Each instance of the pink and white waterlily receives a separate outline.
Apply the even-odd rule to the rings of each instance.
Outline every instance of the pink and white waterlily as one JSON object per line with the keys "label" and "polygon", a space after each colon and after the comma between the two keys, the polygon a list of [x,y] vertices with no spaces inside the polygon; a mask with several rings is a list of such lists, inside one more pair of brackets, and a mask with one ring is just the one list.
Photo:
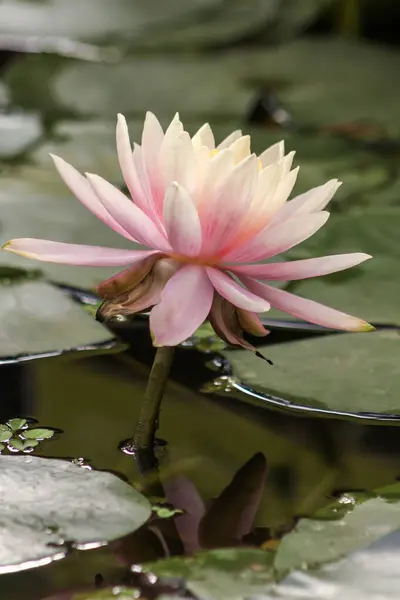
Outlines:
{"label": "pink and white waterlily", "polygon": [[297,317],[326,327],[351,331],[366,331],[374,329],[365,321],[269,285],[265,281],[291,281],[324,275],[352,267],[370,258],[368,254],[356,253],[284,262],[259,262],[279,255],[310,237],[326,223],[329,215],[324,209],[340,185],[337,180],[332,180],[288,201],[296,180],[298,168],[292,169],[294,152],[285,155],[283,142],[278,143],[256,156],[250,149],[250,138],[236,130],[216,147],[211,127],[206,123],[192,138],[184,129],[177,114],[165,132],[152,112],[146,114],[141,145],[135,144],[132,150],[125,118],[119,114],[117,125],[117,152],[122,173],[131,198],[100,177],[89,173],[84,176],[59,157],[52,156],[59,174],[74,195],[97,217],[121,236],[146,248],[129,250],[81,245],[34,239],[18,239],[7,242],[3,249],[31,258],[63,264],[128,267],[98,286],[98,292],[105,301],[101,310],[105,318],[118,314],[129,314],[150,309],[150,326],[155,346],[174,346],[187,339],[208,318],[218,334],[230,343],[249,347],[242,336],[243,330],[259,335],[268,334],[257,315],[274,307]]}

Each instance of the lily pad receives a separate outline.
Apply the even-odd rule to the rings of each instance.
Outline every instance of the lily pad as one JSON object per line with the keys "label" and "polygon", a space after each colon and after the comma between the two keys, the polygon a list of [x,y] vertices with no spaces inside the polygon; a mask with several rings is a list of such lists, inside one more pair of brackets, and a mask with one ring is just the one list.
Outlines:
{"label": "lily pad", "polygon": [[[363,120],[368,120],[387,128],[389,132],[396,131],[400,123],[398,104],[399,88],[393,87],[393,81],[399,82],[397,75],[400,64],[400,57],[398,51],[364,42],[322,36],[309,39],[305,38],[281,45],[273,49],[257,49],[231,55],[232,60],[236,62],[236,70],[240,73],[244,80],[257,82],[259,86],[269,86],[271,82],[281,82],[279,93],[280,98],[297,123],[327,126],[331,124]],[[379,102],[377,102],[377,92],[379,88]]]}
{"label": "lily pad", "polygon": [[2,499],[0,510],[0,573],[7,573],[35,567],[64,557],[67,552],[67,541],[79,549],[97,547],[135,530],[145,522],[151,513],[151,507],[145,498],[133,488],[109,473],[84,469],[69,462],[29,456],[0,456],[0,484]]}
{"label": "lily pad", "polygon": [[[42,281],[28,281],[2,287],[0,298],[0,313],[2,325],[2,332],[0,338],[0,363],[12,361],[24,360],[38,356],[44,356],[56,355],[66,351],[92,349],[101,346],[113,347],[115,340],[105,327],[97,322],[69,297],[54,286]],[[21,428],[27,422],[22,419],[13,419],[9,426],[16,430]]]}
{"label": "lily pad", "polygon": [[400,381],[400,373],[398,367],[400,352],[400,331],[388,329],[383,331],[365,334],[340,334],[302,340],[284,344],[258,348],[261,352],[268,356],[274,363],[273,367],[266,367],[265,363],[246,351],[224,351],[224,356],[232,363],[234,372],[245,385],[262,393],[272,394],[288,401],[288,409],[291,402],[301,406],[322,408],[329,411],[352,414],[356,413],[393,414],[400,414],[400,404],[398,392]]}
{"label": "lily pad", "polygon": [[[356,494],[343,494],[332,510],[338,510],[338,519],[301,519],[293,531],[286,535],[280,543],[275,559],[274,566],[281,575],[297,568],[314,568],[319,565],[337,560],[355,551],[368,546],[372,543],[400,527],[400,484],[395,484],[382,491],[378,496],[367,499],[361,495],[359,499]],[[347,510],[347,515],[342,513]]]}
{"label": "lily pad", "polygon": [[162,578],[184,579],[188,590],[203,600],[244,600],[251,597],[263,597],[271,583],[273,576],[272,563],[273,553],[253,549],[237,548],[214,550],[206,552],[201,552],[190,558],[172,558],[145,565],[144,572],[150,572]]}
{"label": "lily pad", "polygon": [[67,4],[62,0],[52,0],[52,2],[38,2],[7,0],[0,5],[0,32],[23,36],[64,37],[74,40],[90,40],[107,39],[115,37],[129,39],[151,26],[159,25],[165,22],[175,21],[198,8],[206,8],[211,4],[215,4],[215,0],[197,0],[195,7],[191,7],[183,0],[173,0],[167,3],[160,1],[150,5],[145,2],[133,3],[129,0],[115,0],[110,8],[109,0],[85,0],[84,6],[79,0],[69,0]]}
{"label": "lily pad", "polygon": [[287,600],[300,598],[318,600],[379,600],[397,600],[400,583],[400,577],[398,568],[400,557],[400,532],[396,531],[375,542],[369,547],[355,552],[344,559],[316,570],[305,571],[295,571],[280,583],[274,591],[274,598],[279,598]]}
{"label": "lily pad", "polygon": [[0,159],[8,159],[16,157],[23,152],[38,140],[42,134],[42,127],[40,119],[38,115],[34,113],[27,114],[19,112],[14,113],[0,114]]}
{"label": "lily pad", "polygon": [[[180,111],[183,117],[205,115],[209,116],[224,115],[224,119],[242,114],[252,95],[252,91],[242,86],[229,58],[220,57],[218,61],[211,57],[201,56],[174,55],[168,56],[153,56],[128,58],[118,64],[70,64],[51,82],[52,88],[51,93],[58,105],[83,115],[100,116],[114,118],[117,111],[127,114],[142,116],[146,110],[151,110],[158,115],[166,115],[171,119],[175,112]],[[140,86],[127,86],[126,81],[141,81]],[[80,94],[72,93],[74,89],[80,89]]]}

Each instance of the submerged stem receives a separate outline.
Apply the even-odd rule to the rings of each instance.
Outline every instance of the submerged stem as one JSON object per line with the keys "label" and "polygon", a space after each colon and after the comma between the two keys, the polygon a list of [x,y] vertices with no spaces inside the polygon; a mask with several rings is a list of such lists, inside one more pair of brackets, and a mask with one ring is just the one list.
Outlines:
{"label": "submerged stem", "polygon": [[140,408],[140,412],[132,440],[135,451],[141,451],[151,449],[154,447],[155,436],[158,426],[160,408],[162,399],[170,371],[175,348],[166,346],[157,348],[154,360],[145,392]]}

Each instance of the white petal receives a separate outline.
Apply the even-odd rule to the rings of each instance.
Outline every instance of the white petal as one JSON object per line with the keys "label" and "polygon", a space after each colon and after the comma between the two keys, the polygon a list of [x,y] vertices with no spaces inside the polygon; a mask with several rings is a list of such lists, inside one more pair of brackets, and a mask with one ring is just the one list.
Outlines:
{"label": "white petal", "polygon": [[160,175],[159,156],[162,142],[164,138],[164,132],[158,120],[153,113],[147,112],[143,129],[142,138],[142,148],[144,163],[145,164],[152,192],[157,192],[160,185],[162,183]]}
{"label": "white petal", "polygon": [[215,142],[214,135],[210,126],[207,122],[200,128],[192,138],[192,141],[194,148],[198,148],[200,146],[206,146],[210,151],[215,149]]}
{"label": "white petal", "polygon": [[250,136],[246,135],[238,139],[232,144],[230,145],[229,150],[233,153],[236,163],[240,162],[249,156],[251,152],[250,141]]}
{"label": "white petal", "polygon": [[284,141],[281,141],[266,149],[263,153],[259,155],[259,159],[263,168],[267,166],[277,162],[283,159],[285,150],[284,149]]}
{"label": "white petal", "polygon": [[275,216],[273,222],[274,224],[299,215],[308,214],[323,210],[327,205],[341,184],[338,180],[334,179],[322,185],[316,187],[306,192],[295,197],[282,207],[280,211]]}
{"label": "white petal", "polygon": [[240,130],[236,130],[226,137],[217,147],[220,150],[228,148],[237,140],[242,137],[242,131]]}
{"label": "white petal", "polygon": [[174,252],[184,256],[196,256],[200,252],[202,241],[202,237],[200,220],[195,206],[185,189],[176,182],[172,182],[167,188],[164,203],[164,220],[169,242]]}

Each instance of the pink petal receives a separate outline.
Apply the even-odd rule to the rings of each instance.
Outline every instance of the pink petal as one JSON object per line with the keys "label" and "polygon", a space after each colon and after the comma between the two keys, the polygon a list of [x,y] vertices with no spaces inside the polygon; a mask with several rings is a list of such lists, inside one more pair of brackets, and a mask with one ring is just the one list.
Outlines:
{"label": "pink petal", "polygon": [[325,224],[329,216],[328,212],[319,212],[319,213],[303,216],[285,221],[274,227],[268,226],[242,248],[231,252],[224,257],[225,262],[233,261],[238,262],[251,262],[272,257],[288,250],[309,238]]}
{"label": "pink petal", "polygon": [[141,243],[160,250],[169,251],[170,247],[165,238],[151,219],[137,206],[133,203],[119,190],[101,177],[91,174],[86,174],[88,180],[97,195],[105,207],[116,221]]}
{"label": "pink petal", "polygon": [[278,213],[274,217],[272,223],[274,225],[282,222],[292,217],[314,213],[323,210],[327,205],[341,184],[338,180],[334,179],[322,185],[314,188],[294,198],[284,205]]}
{"label": "pink petal", "polygon": [[92,189],[86,178],[82,175],[73,167],[61,158],[57,156],[50,154],[54,162],[56,168],[60,176],[64,182],[77,199],[90,211],[105,224],[117,233],[130,240],[136,241],[108,212]]}
{"label": "pink petal", "polygon": [[217,147],[220,150],[229,148],[235,141],[242,137],[242,131],[240,130],[236,130],[227,136]]}
{"label": "pink petal", "polygon": [[164,220],[169,242],[174,252],[184,256],[197,256],[200,251],[202,243],[202,235],[200,221],[197,210],[186,190],[176,182],[172,182],[167,188],[164,204]]}
{"label": "pink petal", "polygon": [[231,271],[239,275],[243,274],[257,279],[290,281],[320,276],[344,270],[355,266],[371,258],[370,255],[362,253],[350,253],[352,254],[335,255],[294,261],[286,262],[251,265],[242,265],[229,267]]}
{"label": "pink petal", "polygon": [[246,286],[255,293],[267,300],[271,305],[280,310],[288,313],[296,317],[325,327],[350,331],[370,331],[375,329],[365,321],[338,311],[318,303],[256,281],[248,277],[241,277],[241,279]]}
{"label": "pink petal", "polygon": [[253,312],[261,312],[268,311],[270,307],[269,303],[246,289],[239,284],[229,275],[217,269],[210,267],[206,267],[206,271],[213,286],[220,295],[238,308]]}
{"label": "pink petal", "polygon": [[154,340],[154,346],[176,346],[192,335],[208,316],[212,303],[214,290],[204,268],[198,265],[185,265],[169,280],[163,291],[160,303],[151,310],[150,317],[150,327]]}
{"label": "pink petal", "polygon": [[195,148],[202,146],[206,146],[210,151],[215,149],[215,141],[211,126],[207,123],[200,128],[192,138],[192,143]]}
{"label": "pink petal", "polygon": [[122,174],[125,182],[128,188],[133,201],[139,208],[147,214],[153,214],[149,205],[149,199],[146,195],[139,175],[135,167],[132,155],[132,151],[127,124],[124,115],[118,114],[116,133],[116,138],[118,158]]}
{"label": "pink petal", "polygon": [[284,141],[281,141],[266,149],[263,153],[259,155],[259,159],[263,168],[264,168],[283,159],[284,155]]}
{"label": "pink petal", "polygon": [[235,236],[240,225],[246,216],[254,195],[257,183],[258,172],[257,159],[254,154],[238,164],[222,183],[215,196],[210,196],[209,201],[201,207],[200,216],[203,233],[203,253],[211,256],[217,251],[223,251],[222,247],[230,244],[230,238]]}
{"label": "pink petal", "polygon": [[27,258],[56,263],[86,266],[119,266],[129,264],[129,265],[142,260],[152,255],[158,254],[157,251],[147,250],[129,250],[83,245],[71,244],[46,240],[27,238],[23,238],[10,241],[4,244],[3,249],[18,254]]}

